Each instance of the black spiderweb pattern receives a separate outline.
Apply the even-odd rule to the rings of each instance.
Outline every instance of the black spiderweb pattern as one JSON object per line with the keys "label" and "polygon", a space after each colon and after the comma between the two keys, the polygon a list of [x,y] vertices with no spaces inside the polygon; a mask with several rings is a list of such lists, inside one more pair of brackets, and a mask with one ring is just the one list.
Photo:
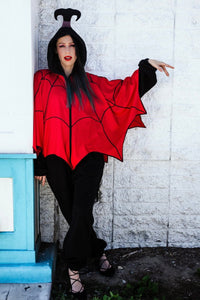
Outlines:
{"label": "black spiderweb pattern", "polygon": [[[91,119],[101,125],[103,132],[105,136],[108,141],[116,151],[121,160],[122,159],[122,155],[121,155],[119,150],[115,144],[112,141],[109,136],[103,123],[103,120],[107,112],[111,110],[116,107],[118,108],[125,109],[129,110],[134,109],[138,111],[138,115],[143,114],[144,114],[145,109],[141,110],[134,106],[124,106],[116,104],[116,90],[122,85],[123,81],[121,80],[115,87],[112,99],[113,101],[106,99],[108,106],[100,117],[97,112],[95,106],[94,108],[94,112],[97,118],[96,120],[93,116],[89,116],[81,117],[73,123],[71,124],[71,128],[72,128],[80,122],[86,119]],[[48,71],[44,76],[41,69],[41,78],[40,83],[37,90],[36,89],[35,98],[41,86],[42,82],[42,81],[46,81],[49,83],[50,87],[48,94],[45,110],[44,111],[44,122],[46,122],[51,119],[57,119],[64,123],[69,129],[70,125],[62,118],[56,115],[48,118],[46,118],[47,109],[49,101],[50,96],[53,89],[57,87],[59,88],[63,88],[66,90],[65,86],[60,84],[56,84],[57,81],[59,77],[59,75],[54,76],[56,77],[52,83],[51,82],[48,78],[48,75],[52,72]],[[42,110],[35,110],[35,112],[43,112]],[[129,125],[130,127],[131,123],[132,125],[133,119]]]}

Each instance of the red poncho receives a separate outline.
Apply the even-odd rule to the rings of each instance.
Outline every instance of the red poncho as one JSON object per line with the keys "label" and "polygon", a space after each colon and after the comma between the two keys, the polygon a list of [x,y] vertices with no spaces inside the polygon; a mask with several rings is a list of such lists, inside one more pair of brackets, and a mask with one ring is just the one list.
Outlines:
{"label": "red poncho", "polygon": [[114,80],[110,81],[105,78],[87,73],[88,79],[95,96],[93,109],[87,98],[82,108],[76,96],[70,109],[67,105],[66,83],[64,77],[47,70],[41,70],[35,73],[34,86],[34,92],[35,96],[34,105],[34,135],[33,146],[34,150],[38,155],[41,150],[45,157],[52,154],[56,155],[63,159],[74,169],[79,162],[90,152],[98,152],[103,153],[105,157],[112,156],[123,161],[123,145],[127,130],[134,127],[145,127],[141,119],[140,115],[145,114],[146,112],[139,96],[139,70],[135,71],[131,77],[128,77],[123,80]]}

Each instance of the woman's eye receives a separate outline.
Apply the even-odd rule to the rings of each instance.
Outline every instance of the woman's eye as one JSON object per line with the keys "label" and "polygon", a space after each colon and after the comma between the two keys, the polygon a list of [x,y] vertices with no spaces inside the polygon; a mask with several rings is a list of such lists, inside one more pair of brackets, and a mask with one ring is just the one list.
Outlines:
{"label": "woman's eye", "polygon": [[[66,46],[67,47],[75,47],[75,44],[70,44],[72,45]],[[65,45],[60,45],[57,47],[61,48],[65,47]]]}

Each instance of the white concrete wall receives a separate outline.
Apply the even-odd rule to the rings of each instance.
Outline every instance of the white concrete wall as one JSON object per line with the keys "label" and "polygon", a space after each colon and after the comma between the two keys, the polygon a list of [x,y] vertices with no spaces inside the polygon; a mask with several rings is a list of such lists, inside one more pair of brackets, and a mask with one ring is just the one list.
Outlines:
{"label": "white concrete wall", "polygon": [[[200,203],[199,199],[200,189],[200,112],[200,45],[199,41],[200,31],[200,0],[122,0],[84,0],[40,0],[39,68],[47,67],[46,52],[48,41],[60,26],[62,21],[56,22],[53,17],[54,10],[63,7],[69,7],[79,9],[82,13],[81,19],[77,22],[72,22],[73,26],[86,42],[88,50],[88,60],[86,69],[90,72],[110,78],[123,78],[132,73],[141,59],[149,57],[165,61],[175,66],[175,70],[170,72],[169,78],[157,72],[158,85],[142,98],[148,113],[143,119],[147,129],[131,129],[127,135],[124,150],[124,163],[110,158],[105,170],[101,190],[100,200],[95,206],[95,227],[99,235],[105,238],[108,242],[110,247],[167,246],[199,247],[200,237]],[[51,241],[59,236],[62,243],[67,226],[61,214],[57,214],[57,205],[48,187],[42,190],[41,215],[41,228],[43,240]]]}
{"label": "white concrete wall", "polygon": [[0,153],[32,153],[32,125],[33,121],[32,94],[32,60],[31,37],[31,0],[7,0],[5,1],[0,1],[0,16],[1,24],[0,28],[1,44],[0,52],[1,60],[0,82],[1,86],[0,108]]}
{"label": "white concrete wall", "polygon": [[38,71],[38,63],[39,65],[38,58],[38,51],[39,33],[39,25],[40,21],[39,8],[39,4],[40,0],[31,0],[31,18],[32,36],[32,73],[34,73],[37,69]]}

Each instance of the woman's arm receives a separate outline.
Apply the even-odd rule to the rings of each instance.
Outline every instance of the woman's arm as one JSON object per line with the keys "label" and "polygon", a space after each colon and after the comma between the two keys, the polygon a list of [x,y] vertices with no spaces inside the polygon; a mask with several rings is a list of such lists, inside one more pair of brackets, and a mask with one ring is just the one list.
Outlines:
{"label": "woman's arm", "polygon": [[158,60],[147,59],[143,59],[145,60],[141,60],[139,64],[139,94],[141,98],[146,92],[147,92],[155,85],[157,81],[155,70],[164,71],[167,76],[169,76],[169,74],[166,69],[166,67],[172,68],[173,70],[173,67],[163,62],[157,61]]}
{"label": "woman's arm", "polygon": [[43,78],[43,74],[42,70],[37,72],[36,73],[34,77],[34,115],[33,146],[34,151],[37,155],[37,159],[34,160],[34,172],[35,178],[43,182],[43,186],[45,181],[40,178],[45,177],[46,173],[46,164],[45,159],[42,152],[43,148],[43,110],[41,90],[41,83]]}
{"label": "woman's arm", "polygon": [[157,69],[152,66],[149,62],[149,61],[148,57],[147,59],[141,60],[139,64],[139,92],[140,98],[147,92],[157,83],[156,72]]}
{"label": "woman's arm", "polygon": [[158,61],[146,58],[148,59],[141,60],[139,64],[139,70],[136,70],[131,76],[127,77],[123,80],[117,79],[113,80],[109,80],[105,77],[97,76],[92,74],[88,74],[88,78],[91,84],[93,83],[99,87],[99,91],[96,90],[95,86],[91,87],[94,88],[94,92],[99,96],[99,94],[103,94],[106,100],[113,102],[114,104],[133,105],[128,103],[131,97],[137,96],[137,93],[140,98],[149,90],[155,85],[157,81],[155,73],[157,69],[160,71],[164,71],[167,76],[170,76],[166,69],[167,66],[173,69],[173,67],[163,62]]}
{"label": "woman's arm", "polygon": [[37,156],[37,159],[34,160],[34,172],[35,176],[41,176],[46,175],[47,170],[46,166],[46,162],[44,157],[41,151]]}

